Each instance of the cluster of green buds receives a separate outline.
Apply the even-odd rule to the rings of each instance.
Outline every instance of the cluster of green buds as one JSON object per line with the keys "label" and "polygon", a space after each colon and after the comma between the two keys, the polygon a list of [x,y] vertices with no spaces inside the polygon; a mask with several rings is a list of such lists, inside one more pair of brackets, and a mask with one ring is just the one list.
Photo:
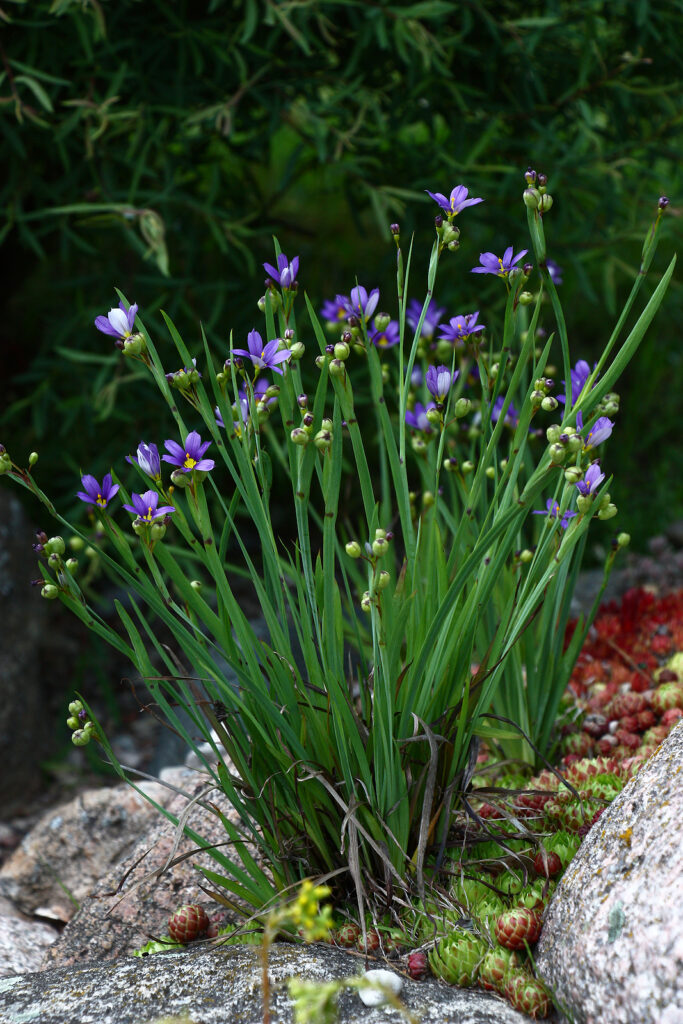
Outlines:
{"label": "cluster of green buds", "polygon": [[559,402],[550,392],[554,386],[554,382],[552,378],[537,378],[534,384],[534,390],[531,395],[531,404],[534,409],[542,408],[545,411],[551,412],[557,409]]}
{"label": "cluster of green buds", "polygon": [[553,197],[547,192],[547,179],[546,175],[541,173],[538,174],[530,167],[525,174],[525,180],[528,187],[524,190],[523,197],[524,202],[528,209],[537,211],[541,216],[545,213],[549,211],[553,204]]}
{"label": "cluster of green buds", "polygon": [[37,535],[37,543],[33,546],[36,553],[44,556],[50,569],[55,573],[55,582],[46,582],[41,589],[41,595],[44,599],[53,600],[57,598],[61,592],[69,589],[69,581],[64,569],[73,575],[78,568],[78,562],[76,558],[71,557],[65,560],[63,557],[67,548],[61,535],[50,538],[41,530]]}
{"label": "cluster of green buds", "polygon": [[194,358],[192,367],[184,367],[172,373],[166,374],[166,379],[170,386],[178,389],[181,391],[187,391],[196,385],[202,376],[196,368],[196,361]]}
{"label": "cluster of green buds", "polygon": [[569,426],[562,427],[557,424],[553,424],[546,430],[546,436],[549,443],[549,452],[552,462],[557,465],[561,465],[569,455],[579,453],[583,448],[583,440],[575,427]]}
{"label": "cluster of green buds", "polygon": [[619,411],[620,401],[620,397],[618,393],[614,392],[607,392],[604,396],[596,408],[596,410],[600,416],[613,416]]}
{"label": "cluster of green buds", "polygon": [[333,421],[328,418],[323,418],[319,429],[314,434],[314,416],[308,409],[308,395],[301,393],[297,399],[297,403],[302,413],[301,425],[291,430],[290,436],[293,443],[304,448],[311,440],[318,450],[325,451],[329,449],[333,442]]}
{"label": "cluster of green buds", "polygon": [[373,573],[371,588],[363,593],[360,604],[363,611],[370,612],[378,593],[386,589],[391,580],[391,574],[386,570],[378,570],[377,562],[388,552],[394,534],[382,528],[377,528],[373,542],[366,542],[363,549],[357,541],[351,541],[346,544],[345,549],[348,556],[354,559],[364,558],[370,563]]}
{"label": "cluster of green buds", "polygon": [[84,746],[88,744],[92,738],[97,739],[97,735],[94,722],[91,720],[87,711],[80,700],[76,700],[69,703],[68,708],[70,717],[67,720],[67,725],[72,731],[72,743],[76,746]]}
{"label": "cluster of green buds", "polygon": [[460,245],[460,229],[452,223],[451,219],[444,220],[443,216],[440,214],[435,217],[435,225],[437,236],[439,240],[439,248],[441,252],[445,248],[452,252],[456,252]]}

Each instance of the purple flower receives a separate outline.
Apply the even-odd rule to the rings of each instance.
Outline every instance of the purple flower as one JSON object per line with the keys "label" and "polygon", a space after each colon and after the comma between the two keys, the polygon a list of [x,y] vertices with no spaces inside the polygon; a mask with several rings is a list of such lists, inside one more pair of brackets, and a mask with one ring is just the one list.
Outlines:
{"label": "purple flower", "polygon": [[435,403],[431,402],[425,407],[422,403],[416,402],[413,410],[406,410],[405,416],[405,420],[408,425],[414,429],[427,433],[431,433],[431,426],[426,415],[427,411],[435,408]]}
{"label": "purple flower", "polygon": [[583,480],[579,481],[575,485],[582,496],[591,496],[606,476],[600,469],[599,461],[595,460],[590,466],[586,472]]}
{"label": "purple flower", "polygon": [[549,258],[546,261],[547,270],[552,281],[556,286],[563,284],[562,269],[557,262]]}
{"label": "purple flower", "polygon": [[383,332],[381,332],[375,328],[373,332],[369,335],[369,339],[377,348],[385,348],[392,347],[399,343],[400,339],[400,329],[397,321],[391,320]]}
{"label": "purple flower", "polygon": [[351,302],[350,297],[339,295],[335,301],[327,300],[324,302],[320,312],[321,317],[333,326],[337,326],[340,321],[344,321],[348,315],[348,308]]}
{"label": "purple flower", "polygon": [[[424,320],[422,325],[421,336],[429,340],[433,337],[437,324],[444,314],[447,308],[438,306],[432,299],[428,305]],[[406,320],[413,331],[416,330],[422,311],[422,304],[415,299],[411,299],[408,304],[406,311]]]}
{"label": "purple flower", "polygon": [[119,484],[112,484],[112,477],[110,472],[104,476],[101,487],[93,475],[84,475],[81,480],[84,491],[77,492],[77,496],[84,502],[89,503],[105,508],[110,500],[115,496],[119,489]]}
{"label": "purple flower", "polygon": [[366,321],[370,319],[376,310],[379,300],[379,289],[375,288],[368,294],[367,290],[361,286],[357,286],[352,289],[349,297],[339,294],[336,297],[337,304],[344,306],[347,315],[351,315],[363,318]]}
{"label": "purple flower", "polygon": [[533,510],[532,514],[545,515],[552,519],[560,519],[560,525],[562,529],[566,529],[569,523],[569,519],[575,517],[578,513],[568,510],[563,513],[560,510],[558,503],[553,501],[552,499],[548,499],[546,503],[546,510]]}
{"label": "purple flower", "polygon": [[157,446],[153,443],[148,445],[144,442],[139,443],[136,456],[127,456],[125,460],[132,464],[137,464],[144,473],[155,480],[159,480],[161,476],[160,467],[160,460]]}
{"label": "purple flower", "polygon": [[[613,430],[614,424],[609,418],[604,416],[598,418],[589,430],[584,441],[584,451],[595,448],[609,438]],[[581,411],[577,415],[577,427],[580,431],[583,427],[583,419]]]}
{"label": "purple flower", "polygon": [[202,443],[200,435],[196,431],[192,431],[186,437],[184,447],[172,440],[165,440],[164,445],[169,453],[162,456],[162,460],[178,467],[184,472],[191,472],[195,470],[203,472],[207,472],[213,469],[215,464],[213,460],[207,460],[202,458],[211,443],[210,441]]}
{"label": "purple flower", "polygon": [[258,371],[265,369],[271,369],[280,374],[284,373],[279,364],[289,360],[291,353],[288,348],[280,349],[281,340],[277,338],[270,341],[264,346],[261,336],[256,330],[252,330],[247,337],[248,350],[234,349],[232,354],[244,356],[249,358]]}
{"label": "purple flower", "polygon": [[[254,400],[257,406],[261,403],[269,405],[277,400],[274,398],[266,398],[265,393],[270,385],[268,381],[264,378],[258,378],[253,385]],[[249,415],[249,400],[246,388],[242,387],[238,393],[238,401],[237,406],[243,423],[247,422]],[[214,408],[215,420],[220,429],[225,429],[225,425],[218,406]]]}
{"label": "purple flower", "polygon": [[158,507],[159,495],[156,491],[149,490],[141,494],[133,493],[131,496],[133,505],[124,504],[123,508],[136,515],[139,519],[149,522],[175,511],[174,506],[164,506]]}
{"label": "purple flower", "polygon": [[[574,367],[570,371],[572,401],[572,405],[575,404],[591,372],[590,366],[586,360],[579,360]],[[561,395],[556,396],[561,404],[566,404],[566,381],[562,381],[565,385],[565,392]]]}
{"label": "purple flower", "polygon": [[437,337],[444,340],[451,341],[455,345],[462,343],[472,335],[479,333],[485,330],[485,325],[476,323],[480,312],[476,311],[468,315],[459,315],[450,319],[447,325],[443,323],[438,325],[442,333]]}
{"label": "purple flower", "polygon": [[133,334],[134,322],[139,307],[135,303],[127,310],[120,300],[118,308],[111,308],[106,317],[101,315],[95,318],[94,324],[99,331],[120,340],[125,340]]}
{"label": "purple flower", "polygon": [[459,371],[452,372],[444,365],[437,367],[430,365],[427,370],[425,380],[428,390],[438,402],[443,403],[445,400],[452,385],[459,375]]}
{"label": "purple flower", "polygon": [[523,250],[513,257],[513,247],[511,246],[506,249],[502,258],[497,256],[491,252],[480,253],[480,262],[481,266],[473,268],[471,272],[475,273],[490,274],[501,277],[506,278],[510,272],[522,257],[526,255],[528,250]]}
{"label": "purple flower", "polygon": [[461,185],[453,188],[448,199],[442,193],[433,193],[428,190],[425,190],[430,196],[444,211],[448,215],[450,219],[466,208],[484,201],[482,198],[474,198],[468,199],[468,190],[465,186]]}
{"label": "purple flower", "polygon": [[[519,414],[511,402],[504,417],[504,423],[509,426],[516,427],[519,421]],[[492,406],[491,413],[491,421],[497,422],[501,414],[505,399],[504,395],[499,395]]]}
{"label": "purple flower", "polygon": [[262,265],[271,278],[284,289],[290,289],[294,285],[298,271],[299,265],[299,257],[294,257],[290,264],[285,254],[281,253],[277,256],[277,269],[267,262]]}

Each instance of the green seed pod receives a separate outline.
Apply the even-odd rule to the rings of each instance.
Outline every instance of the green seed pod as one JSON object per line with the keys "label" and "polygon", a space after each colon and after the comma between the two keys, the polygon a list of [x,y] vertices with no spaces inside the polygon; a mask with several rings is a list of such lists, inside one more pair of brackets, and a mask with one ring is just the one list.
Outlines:
{"label": "green seed pod", "polygon": [[379,537],[372,542],[372,550],[375,557],[382,557],[387,551],[389,547],[389,543],[384,537]]}
{"label": "green seed pod", "polygon": [[345,373],[345,365],[340,359],[335,358],[330,361],[329,368],[329,372],[331,376],[335,376],[340,377]]}
{"label": "green seed pod", "polygon": [[131,527],[134,533],[138,536],[146,536],[148,528],[148,523],[141,519],[137,519],[132,522]]}
{"label": "green seed pod", "polygon": [[315,364],[318,369],[322,369],[326,365],[327,361],[327,356],[320,354],[315,359]]}
{"label": "green seed pod", "polygon": [[80,720],[76,717],[69,717],[66,721],[67,726],[73,731],[80,728]]}
{"label": "green seed pod", "polygon": [[276,384],[271,384],[266,390],[264,394],[264,399],[271,399],[279,397],[280,391],[280,386]]}
{"label": "green seed pod", "polygon": [[53,553],[48,556],[48,563],[51,568],[56,569],[61,566],[61,559],[60,555],[56,553]]}
{"label": "green seed pod", "polygon": [[549,450],[551,461],[555,464],[561,464],[567,456],[567,452],[564,446],[560,443],[550,444]]}
{"label": "green seed pod", "polygon": [[585,514],[589,512],[591,508],[592,502],[592,497],[589,495],[579,495],[577,498],[577,508],[581,514]]}
{"label": "green seed pod", "polygon": [[391,316],[388,313],[380,312],[375,315],[374,322],[375,329],[382,334],[387,328],[391,320]]}
{"label": "green seed pod", "polygon": [[519,295],[517,300],[520,305],[525,306],[532,304],[534,300],[534,296],[531,292],[527,291],[522,291]]}
{"label": "green seed pod", "polygon": [[292,429],[290,437],[293,443],[300,446],[304,446],[308,444],[309,438],[309,433],[304,429],[300,427]]}
{"label": "green seed pod", "polygon": [[521,563],[527,564],[531,562],[533,558],[533,552],[528,549],[524,549],[520,552],[519,559]]}
{"label": "green seed pod", "polygon": [[33,467],[37,463],[39,456],[37,452],[33,451],[29,455],[28,461],[29,467]]}
{"label": "green seed pod", "polygon": [[551,208],[553,204],[553,198],[550,194],[546,194],[541,196],[538,203],[538,207],[539,213],[543,214],[548,212]]}
{"label": "green seed pod", "polygon": [[456,418],[461,418],[467,415],[471,411],[472,403],[468,398],[460,398],[455,402],[454,411]]}
{"label": "green seed pod", "polygon": [[614,503],[610,503],[604,508],[601,507],[598,512],[598,518],[602,520],[607,520],[613,517],[617,514],[617,507]]}
{"label": "green seed pod", "polygon": [[80,700],[76,700],[69,703],[68,710],[72,716],[78,715],[83,709],[83,705]]}
{"label": "green seed pod", "polygon": [[495,475],[495,467],[491,466],[488,466],[485,471],[486,476],[490,479],[494,479]]}
{"label": "green seed pod", "polygon": [[411,446],[414,452],[420,454],[426,450],[427,446],[427,442],[421,437],[417,435],[411,438]]}
{"label": "green seed pod", "polygon": [[56,599],[59,595],[59,590],[55,585],[51,584],[47,584],[41,588],[41,596],[45,599],[52,600]]}
{"label": "green seed pod", "polygon": [[375,531],[375,539],[383,539],[387,537],[387,531],[383,528],[378,527]]}
{"label": "green seed pod", "polygon": [[567,442],[567,448],[570,453],[575,454],[583,449],[583,441],[580,435],[575,434],[572,436],[570,436]]}
{"label": "green seed pod", "polygon": [[442,414],[435,408],[427,410],[426,417],[430,424],[437,426],[441,424],[442,420]]}
{"label": "green seed pod", "polygon": [[424,509],[427,509],[433,506],[436,500],[434,494],[430,491],[424,491],[422,498],[422,504]]}
{"label": "green seed pod", "polygon": [[369,613],[372,607],[372,603],[369,591],[365,591],[363,595],[360,602],[361,608],[364,612]]}
{"label": "green seed pod", "polygon": [[382,591],[388,586],[391,581],[391,577],[389,572],[383,569],[379,574],[376,581],[376,586],[378,591]]}
{"label": "green seed pod", "polygon": [[124,341],[122,351],[123,355],[129,357],[138,356],[146,347],[144,338],[140,333],[132,336]]}
{"label": "green seed pod", "polygon": [[621,532],[616,538],[617,544],[620,548],[628,546],[630,543],[631,538],[629,534],[625,532]]}
{"label": "green seed pod", "polygon": [[65,551],[65,542],[61,536],[57,536],[50,538],[44,546],[44,551],[47,555],[54,554],[63,555]]}
{"label": "green seed pod", "polygon": [[200,580],[195,579],[190,582],[190,587],[196,592],[201,591],[203,585]]}
{"label": "green seed pod", "polygon": [[562,433],[562,428],[557,424],[553,424],[547,428],[546,433],[546,437],[550,445],[551,444],[556,444],[559,440]]}
{"label": "green seed pod", "polygon": [[334,355],[337,360],[343,361],[349,358],[350,352],[350,346],[345,342],[338,342],[334,347]]}
{"label": "green seed pod", "polygon": [[159,541],[166,535],[166,527],[164,523],[160,522],[152,522],[150,529],[150,536],[153,541]]}
{"label": "green seed pod", "polygon": [[541,401],[541,406],[544,411],[551,412],[558,408],[558,401],[555,397],[551,396],[547,396]]}
{"label": "green seed pod", "polygon": [[470,460],[466,460],[466,461],[462,463],[461,469],[463,474],[468,474],[472,472],[475,467],[474,463]]}
{"label": "green seed pod", "polygon": [[186,488],[190,485],[191,481],[189,474],[180,469],[176,469],[171,474],[171,481],[174,487],[182,489]]}
{"label": "green seed pod", "polygon": [[541,197],[540,194],[536,188],[526,188],[523,193],[523,200],[526,207],[532,210],[538,209],[539,201]]}
{"label": "green seed pod", "polygon": [[352,558],[356,559],[360,558],[362,554],[362,550],[359,543],[356,541],[349,541],[345,546],[345,550],[348,556]]}
{"label": "green seed pod", "polygon": [[332,433],[328,430],[320,430],[315,435],[313,443],[318,450],[325,450],[330,448],[332,443]]}
{"label": "green seed pod", "polygon": [[577,466],[572,466],[565,469],[564,474],[565,479],[570,483],[575,484],[583,478],[583,472],[581,468]]}
{"label": "green seed pod", "polygon": [[67,559],[65,564],[70,573],[73,575],[78,571],[79,564],[77,559],[72,557],[72,558]]}
{"label": "green seed pod", "polygon": [[83,729],[74,731],[71,738],[74,745],[80,747],[87,745],[90,741],[91,737],[90,732]]}

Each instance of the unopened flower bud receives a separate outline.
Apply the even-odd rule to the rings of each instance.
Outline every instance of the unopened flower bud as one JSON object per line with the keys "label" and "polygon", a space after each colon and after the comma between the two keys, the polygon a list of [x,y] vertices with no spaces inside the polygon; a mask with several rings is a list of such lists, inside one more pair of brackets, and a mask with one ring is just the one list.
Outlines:
{"label": "unopened flower bud", "polygon": [[619,410],[619,404],[614,402],[606,402],[602,407],[606,416],[614,416]]}
{"label": "unopened flower bud", "polygon": [[438,408],[432,408],[427,410],[425,414],[428,421],[431,425],[437,426],[441,424],[442,420],[442,415]]}
{"label": "unopened flower bud", "polygon": [[454,411],[456,418],[461,418],[467,415],[471,411],[472,403],[470,399],[461,397],[455,402]]}
{"label": "unopened flower bud", "polygon": [[578,509],[580,513],[585,514],[589,512],[591,508],[592,502],[592,495],[578,495],[576,504]]}
{"label": "unopened flower bud", "polygon": [[630,543],[631,538],[629,534],[624,531],[617,536],[616,540],[618,547],[622,548],[628,546]]}
{"label": "unopened flower bud", "polygon": [[146,347],[144,338],[139,333],[124,340],[122,351],[123,355],[129,357],[138,356]]}
{"label": "unopened flower bud", "polygon": [[567,439],[566,446],[568,451],[573,454],[577,453],[583,449],[583,441],[580,435],[574,434]]}
{"label": "unopened flower bud", "polygon": [[364,612],[369,613],[372,607],[372,603],[369,591],[365,591],[361,599],[361,608]]}
{"label": "unopened flower bud", "polygon": [[52,600],[56,599],[59,595],[59,590],[55,585],[51,584],[47,584],[41,588],[41,595],[44,599],[48,600]]}
{"label": "unopened flower bud", "polygon": [[360,558],[362,554],[362,550],[359,543],[356,541],[349,541],[345,546],[345,550],[348,556],[354,559]]}
{"label": "unopened flower bud", "polygon": [[305,410],[308,405],[308,397],[305,393],[301,393],[301,394],[297,396],[297,403],[300,409]]}
{"label": "unopened flower bud", "polygon": [[530,398],[531,405],[533,409],[538,409],[541,405],[546,396],[544,391],[538,390],[534,390],[531,395]]}
{"label": "unopened flower bud", "polygon": [[293,429],[291,432],[290,437],[293,443],[300,446],[305,446],[309,440],[309,434],[304,428],[299,427]]}
{"label": "unopened flower bud", "polygon": [[385,539],[387,536],[387,531],[383,528],[376,528],[375,533],[375,539]]}
{"label": "unopened flower bud", "polygon": [[79,729],[81,723],[77,717],[73,716],[74,717],[69,717],[66,721],[67,726],[73,731]]}
{"label": "unopened flower bud", "polygon": [[37,452],[34,451],[29,454],[28,461],[29,467],[33,467],[37,463],[39,456]]}
{"label": "unopened flower bud", "polygon": [[610,502],[606,507],[601,507],[598,511],[598,518],[602,520],[607,520],[613,517],[617,514],[617,506],[613,503]]}
{"label": "unopened flower bud", "polygon": [[182,489],[189,486],[191,482],[190,475],[180,469],[176,469],[171,474],[171,481],[174,486]]}
{"label": "unopened flower bud", "polygon": [[72,743],[76,746],[85,746],[90,742],[91,734],[90,730],[78,729],[72,733]]}
{"label": "unopened flower bud", "polygon": [[295,336],[294,330],[290,328],[285,329],[283,337],[286,342],[292,342]]}
{"label": "unopened flower bud", "polygon": [[77,559],[72,557],[72,558],[67,559],[65,565],[69,572],[73,575],[77,572],[79,563]]}
{"label": "unopened flower bud", "polygon": [[564,445],[558,442],[550,445],[549,450],[550,456],[553,463],[558,465],[562,463],[566,457],[567,451]]}
{"label": "unopened flower bud", "polygon": [[374,557],[382,557],[387,551],[389,547],[389,542],[383,537],[378,537],[373,541],[371,546]]}
{"label": "unopened flower bud", "polygon": [[329,449],[332,443],[332,433],[328,430],[319,430],[314,437],[314,445],[320,450],[324,450]]}
{"label": "unopened flower bud", "polygon": [[540,188],[544,188],[547,184],[547,176],[543,173],[539,173],[537,177],[537,182]]}
{"label": "unopened flower bud", "polygon": [[290,358],[295,361],[299,361],[303,356],[305,352],[305,347],[303,343],[299,341],[300,342],[294,342],[290,347]]}
{"label": "unopened flower bud", "polygon": [[541,406],[545,411],[550,412],[554,411],[558,406],[558,401],[555,397],[551,396],[547,396],[541,401]]}
{"label": "unopened flower bud", "polygon": [[381,333],[386,330],[391,320],[391,315],[385,312],[376,313],[374,320],[374,325],[377,331]]}
{"label": "unopened flower bud", "polygon": [[200,592],[203,585],[201,581],[197,579],[190,581],[190,587],[196,592]]}
{"label": "unopened flower bud", "polygon": [[398,237],[400,233],[400,227],[398,223],[392,223],[390,226],[390,231],[393,237]]}
{"label": "unopened flower bud", "polygon": [[5,453],[0,454],[0,475],[4,474],[11,471],[12,466],[10,457],[8,453],[4,452]]}
{"label": "unopened flower bud", "polygon": [[565,479],[570,483],[575,484],[583,478],[583,470],[578,466],[572,466],[565,469],[564,474]]}
{"label": "unopened flower bud", "polygon": [[534,301],[534,297],[532,293],[528,291],[522,291],[518,297],[518,303],[523,306],[528,306]]}
{"label": "unopened flower bud", "polygon": [[467,460],[462,463],[461,470],[462,468],[462,473],[466,475],[472,472],[475,468],[474,464],[471,460]]}
{"label": "unopened flower bud", "polygon": [[495,475],[495,467],[491,466],[487,466],[485,472],[486,476],[490,479],[494,479]]}
{"label": "unopened flower bud", "polygon": [[541,197],[540,194],[536,188],[526,188],[523,193],[523,200],[526,207],[533,210],[538,209],[539,201]]}
{"label": "unopened flower bud", "polygon": [[530,167],[529,167],[525,173],[524,176],[526,183],[530,186],[534,184],[536,180],[536,171]]}
{"label": "unopened flower bud", "polygon": [[443,467],[445,471],[449,472],[453,472],[457,471],[459,464],[457,459],[452,457],[448,457],[443,460]]}
{"label": "unopened flower bud", "polygon": [[550,210],[553,204],[553,197],[549,194],[541,195],[538,205],[538,209],[540,214],[542,215]]}
{"label": "unopened flower bud", "polygon": [[603,508],[607,507],[611,500],[611,496],[609,492],[605,492],[600,499],[600,507]]}
{"label": "unopened flower bud", "polygon": [[658,206],[660,210],[664,210],[668,206],[670,201],[668,197],[664,196],[661,196],[658,201]]}
{"label": "unopened flower bud", "polygon": [[69,713],[73,716],[77,716],[80,712],[84,710],[82,702],[80,700],[76,700],[69,703],[68,708]]}
{"label": "unopened flower bud", "polygon": [[147,530],[148,524],[142,518],[137,518],[132,522],[131,527],[134,533],[138,536],[144,536],[147,534]]}
{"label": "unopened flower bud", "polygon": [[340,359],[335,358],[330,361],[329,368],[329,372],[331,376],[342,376],[345,372],[345,368],[344,364]]}
{"label": "unopened flower bud", "polygon": [[454,252],[459,248],[460,244],[458,240],[454,240],[448,243],[447,247],[449,251]]}
{"label": "unopened flower bud", "polygon": [[44,545],[44,552],[49,555],[52,554],[63,555],[65,551],[65,542],[61,536],[56,536],[49,539]]}
{"label": "unopened flower bud", "polygon": [[443,217],[441,214],[437,214],[434,219],[435,227],[438,233],[442,229],[443,225]]}
{"label": "unopened flower bud", "polygon": [[526,564],[532,561],[533,557],[533,552],[528,549],[523,549],[519,555],[519,561]]}
{"label": "unopened flower bud", "polygon": [[350,352],[350,346],[344,342],[340,342],[335,345],[333,350],[335,358],[343,362],[344,360],[348,359]]}
{"label": "unopened flower bud", "polygon": [[152,522],[150,529],[150,536],[153,541],[159,541],[166,535],[166,525],[162,522]]}
{"label": "unopened flower bud", "polygon": [[60,567],[61,563],[61,556],[55,552],[54,552],[48,556],[48,563],[51,568],[56,569]]}
{"label": "unopened flower bud", "polygon": [[390,584],[391,580],[391,576],[389,572],[383,569],[379,574],[376,580],[376,589],[380,591],[384,590]]}
{"label": "unopened flower bud", "polygon": [[314,416],[311,412],[306,412],[302,418],[302,425],[309,433],[314,423]]}
{"label": "unopened flower bud", "polygon": [[327,358],[323,355],[318,355],[315,359],[315,364],[318,369],[322,370],[324,366],[325,366],[327,362]]}
{"label": "unopened flower bud", "polygon": [[266,390],[263,397],[265,399],[271,399],[278,398],[280,393],[280,386],[276,384],[270,384]]}
{"label": "unopened flower bud", "polygon": [[258,301],[257,305],[260,312],[264,314],[266,307],[266,298],[264,294]]}

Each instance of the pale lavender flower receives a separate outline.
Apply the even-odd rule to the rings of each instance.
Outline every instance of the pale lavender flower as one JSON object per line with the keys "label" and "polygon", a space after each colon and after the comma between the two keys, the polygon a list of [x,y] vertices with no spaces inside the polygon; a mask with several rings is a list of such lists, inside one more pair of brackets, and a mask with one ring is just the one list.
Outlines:
{"label": "pale lavender flower", "polygon": [[456,380],[459,374],[457,370],[452,373],[446,366],[442,365],[437,368],[431,365],[426,370],[425,382],[429,391],[439,404],[444,402],[452,385]]}
{"label": "pale lavender flower", "polygon": [[376,310],[379,300],[379,289],[375,288],[368,294],[367,290],[362,286],[357,286],[352,289],[349,297],[339,294],[336,297],[336,301],[339,305],[343,305],[346,311],[347,316],[353,316],[360,317],[366,321],[370,319]]}
{"label": "pale lavender flower", "polygon": [[174,506],[158,506],[159,494],[155,491],[149,490],[141,494],[133,493],[131,497],[133,505],[124,504],[123,508],[134,514],[141,520],[146,522],[150,522],[163,516],[175,512]]}
{"label": "pale lavender flower", "polygon": [[85,491],[77,492],[77,495],[82,501],[96,505],[101,508],[105,508],[110,500],[115,496],[119,489],[119,484],[112,484],[112,475],[109,473],[104,476],[101,487],[95,477],[91,475],[85,475],[80,479]]}
{"label": "pale lavender flower", "polygon": [[369,340],[377,347],[381,349],[392,347],[398,344],[400,340],[400,329],[397,321],[391,320],[384,331],[380,331],[375,328],[369,336]]}
{"label": "pale lavender flower", "polygon": [[406,410],[405,416],[405,420],[408,425],[414,429],[427,433],[431,432],[431,425],[426,414],[430,410],[436,408],[435,403],[431,402],[425,407],[422,403],[416,402],[414,406],[413,410]]}
{"label": "pale lavender flower", "polygon": [[248,350],[240,349],[233,349],[232,354],[249,358],[258,371],[265,369],[270,369],[280,374],[284,373],[279,364],[285,362],[290,358],[291,352],[288,348],[280,349],[281,340],[277,338],[271,340],[264,346],[261,336],[256,330],[252,330],[247,337]]}
{"label": "pale lavender flower", "polygon": [[342,295],[338,295],[335,301],[329,300],[325,300],[320,311],[321,317],[326,320],[328,324],[336,326],[345,320],[348,315],[348,309],[351,303],[350,297]]}
{"label": "pale lavender flower", "polygon": [[433,193],[429,190],[425,190],[430,197],[443,209],[450,219],[466,208],[484,201],[482,198],[468,198],[468,190],[465,186],[461,185],[453,188],[449,198],[440,193]]}
{"label": "pale lavender flower", "polygon": [[298,271],[299,265],[299,257],[294,257],[290,264],[285,254],[281,253],[277,256],[277,269],[267,262],[262,265],[266,271],[273,280],[284,289],[290,289],[294,285]]}
{"label": "pale lavender flower", "polygon": [[[604,416],[598,418],[589,430],[584,441],[584,451],[587,451],[600,445],[611,436],[614,424],[609,418]],[[580,431],[583,426],[581,411],[577,415],[577,427]]]}
{"label": "pale lavender flower", "polygon": [[147,443],[141,441],[137,449],[137,453],[134,457],[126,456],[126,461],[132,464],[137,464],[144,473],[155,480],[159,480],[161,476],[160,465],[160,460],[157,446],[153,443],[148,445]]}
{"label": "pale lavender flower", "polygon": [[438,325],[442,333],[437,337],[452,342],[454,345],[461,344],[471,336],[485,330],[485,325],[477,323],[479,311],[473,313],[468,315],[459,315],[454,317],[449,320],[448,324],[442,323]]}
{"label": "pale lavender flower", "polygon": [[[431,341],[438,323],[446,311],[445,307],[437,306],[433,300],[430,300],[425,315],[421,331],[421,336]],[[415,299],[411,299],[408,304],[406,311],[406,321],[414,332],[417,328],[422,311],[422,303]]]}
{"label": "pale lavender flower", "polygon": [[605,475],[600,469],[599,461],[597,460],[590,465],[586,472],[583,480],[579,481],[575,484],[581,495],[586,496],[592,495],[604,479]]}
{"label": "pale lavender flower", "polygon": [[131,337],[134,332],[134,322],[139,306],[134,302],[127,311],[122,301],[120,301],[118,307],[110,309],[106,317],[101,315],[95,318],[94,324],[99,331],[123,341]]}
{"label": "pale lavender flower", "polygon": [[558,503],[553,501],[552,499],[548,499],[546,503],[546,510],[533,510],[532,514],[544,515],[552,519],[560,519],[560,525],[562,529],[566,529],[569,523],[570,518],[576,517],[577,513],[569,510],[561,513]]}
{"label": "pale lavender flower", "polygon": [[563,284],[562,269],[558,263],[549,258],[546,261],[547,270],[552,281],[556,286]]}
{"label": "pale lavender flower", "polygon": [[[504,418],[504,423],[511,427],[516,427],[519,421],[519,414],[512,403],[510,403]],[[496,423],[502,411],[505,400],[504,395],[499,395],[492,406],[491,413],[491,420]]]}
{"label": "pale lavender flower", "polygon": [[203,455],[210,445],[210,441],[202,443],[200,435],[196,431],[192,431],[187,436],[183,447],[173,440],[165,440],[164,446],[169,454],[162,455],[162,459],[188,473],[193,471],[208,472],[213,469],[215,464],[213,460],[203,459]]}
{"label": "pale lavender flower", "polygon": [[[571,396],[572,405],[575,404],[591,372],[590,366],[586,360],[578,360],[574,368],[570,369],[571,391]],[[565,385],[565,393],[556,397],[561,404],[566,404],[566,381],[562,381]]]}
{"label": "pale lavender flower", "polygon": [[492,274],[506,279],[510,272],[521,259],[527,254],[528,250],[524,249],[517,254],[513,256],[513,247],[511,246],[505,250],[503,257],[499,257],[491,252],[480,253],[480,262],[481,266],[473,268],[471,272],[485,274]]}

